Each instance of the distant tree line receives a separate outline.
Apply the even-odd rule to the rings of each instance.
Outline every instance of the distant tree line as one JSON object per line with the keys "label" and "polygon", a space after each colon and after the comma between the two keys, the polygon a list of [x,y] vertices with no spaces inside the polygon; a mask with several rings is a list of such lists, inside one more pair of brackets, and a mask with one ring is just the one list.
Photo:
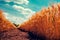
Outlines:
{"label": "distant tree line", "polygon": [[19,24],[12,23],[17,27],[19,26]]}

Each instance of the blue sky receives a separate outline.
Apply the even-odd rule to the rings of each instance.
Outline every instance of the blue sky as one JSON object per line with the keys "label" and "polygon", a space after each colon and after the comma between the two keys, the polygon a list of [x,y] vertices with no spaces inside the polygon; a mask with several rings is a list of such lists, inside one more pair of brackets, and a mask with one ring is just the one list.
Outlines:
{"label": "blue sky", "polygon": [[3,10],[4,14],[8,20],[9,20],[14,23],[19,24],[23,23],[24,22],[29,19],[32,15],[39,11],[44,7],[47,7],[52,5],[53,4],[59,3],[60,1],[60,0],[0,0],[0,10]]}

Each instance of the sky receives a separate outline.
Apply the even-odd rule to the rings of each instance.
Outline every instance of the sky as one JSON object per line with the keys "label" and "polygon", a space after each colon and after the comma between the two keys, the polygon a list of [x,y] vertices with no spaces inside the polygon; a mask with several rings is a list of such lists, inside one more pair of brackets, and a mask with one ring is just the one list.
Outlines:
{"label": "sky", "polygon": [[21,24],[26,21],[33,15],[37,12],[41,10],[42,10],[43,7],[47,7],[53,5],[51,4],[56,4],[60,2],[60,0],[0,0],[0,10],[2,10],[4,15],[5,15],[6,19],[7,19],[13,23],[17,24]]}

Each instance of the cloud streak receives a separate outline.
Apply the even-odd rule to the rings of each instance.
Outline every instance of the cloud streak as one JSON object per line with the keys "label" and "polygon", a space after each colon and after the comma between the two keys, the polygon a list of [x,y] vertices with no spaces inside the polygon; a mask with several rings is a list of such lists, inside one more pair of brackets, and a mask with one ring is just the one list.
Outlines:
{"label": "cloud streak", "polygon": [[7,2],[13,2],[19,4],[26,4],[26,5],[30,2],[27,0],[4,0]]}
{"label": "cloud streak", "polygon": [[34,14],[36,12],[28,8],[25,8],[21,6],[13,5],[13,9],[14,8],[20,12],[20,13],[24,15],[28,18]]}

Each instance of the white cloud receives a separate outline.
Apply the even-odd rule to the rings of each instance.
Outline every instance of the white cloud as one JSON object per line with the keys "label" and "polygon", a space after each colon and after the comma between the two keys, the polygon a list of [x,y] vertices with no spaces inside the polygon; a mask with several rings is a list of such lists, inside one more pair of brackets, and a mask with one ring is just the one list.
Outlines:
{"label": "white cloud", "polygon": [[22,7],[22,6],[13,5],[14,9],[19,10],[17,11],[21,12],[24,16],[25,14],[28,19],[30,17],[36,12],[31,10],[32,9]]}
{"label": "white cloud", "polygon": [[6,2],[10,2],[12,0],[5,0]]}
{"label": "white cloud", "polygon": [[9,14],[5,12],[4,13],[4,14],[8,20],[12,22],[12,23],[21,24],[26,21],[26,20],[20,17],[17,17]]}
{"label": "white cloud", "polygon": [[4,0],[7,2],[13,2],[19,4],[26,4],[26,5],[30,2],[27,0]]}
{"label": "white cloud", "polygon": [[13,5],[14,8],[19,11],[23,11],[25,9],[23,7],[15,5]]}

